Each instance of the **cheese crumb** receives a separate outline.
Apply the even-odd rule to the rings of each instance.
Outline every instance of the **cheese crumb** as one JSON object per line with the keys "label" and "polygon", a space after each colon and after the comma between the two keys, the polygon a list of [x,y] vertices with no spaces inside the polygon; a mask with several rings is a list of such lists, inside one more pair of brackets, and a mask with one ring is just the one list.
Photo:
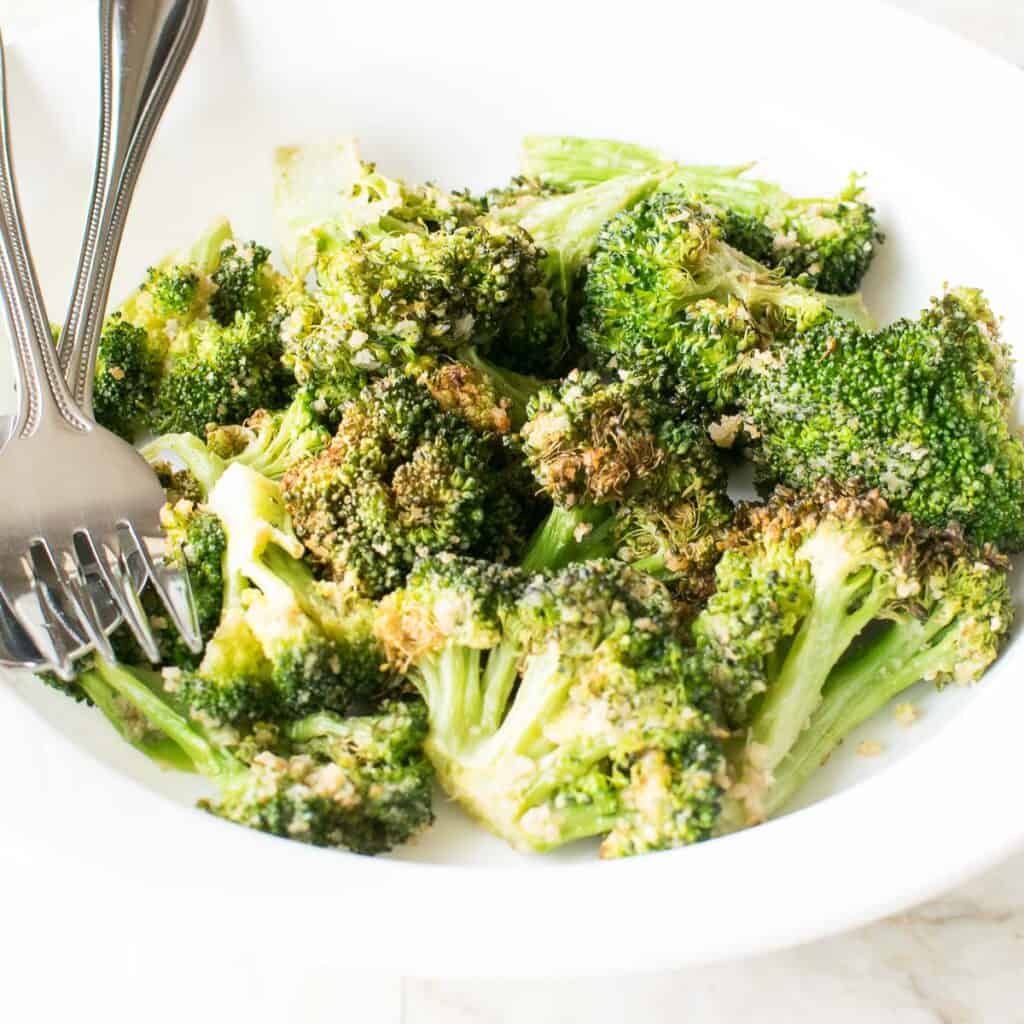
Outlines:
{"label": "cheese crumb", "polygon": [[911,702],[902,702],[896,706],[894,713],[897,721],[900,725],[906,728],[914,724],[920,716],[918,709]]}
{"label": "cheese crumb", "polygon": [[859,744],[856,751],[859,756],[866,757],[874,757],[880,755],[883,749],[879,742],[872,740],[865,740]]}

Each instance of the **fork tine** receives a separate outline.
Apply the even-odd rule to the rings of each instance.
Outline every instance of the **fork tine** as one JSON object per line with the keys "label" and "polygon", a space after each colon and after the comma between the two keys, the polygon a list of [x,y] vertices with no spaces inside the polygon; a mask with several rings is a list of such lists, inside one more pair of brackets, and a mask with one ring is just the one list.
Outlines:
{"label": "fork tine", "polygon": [[58,567],[51,546],[45,540],[35,539],[29,546],[28,556],[33,585],[40,601],[45,604],[50,620],[56,620],[61,628],[71,639],[73,646],[80,646],[86,643],[88,629],[70,597],[66,580]]}
{"label": "fork tine", "polygon": [[83,647],[88,641],[105,660],[116,661],[110,641],[102,627],[102,617],[85,583],[85,575],[75,558],[74,576],[63,570],[49,544],[41,539],[30,545],[30,558],[34,572],[41,585],[42,599],[47,602],[48,610],[58,617],[63,628],[73,640],[75,647]]}
{"label": "fork tine", "polygon": [[85,530],[75,531],[73,539],[76,558],[84,573],[98,577],[148,659],[156,665],[161,661],[160,652],[147,617],[131,582],[131,577],[118,566],[112,566],[100,550],[91,534]]}
{"label": "fork tine", "polygon": [[71,624],[57,597],[51,576],[51,571],[56,572],[55,567],[46,567],[46,559],[38,556],[38,542],[34,542],[30,551],[30,580],[40,614],[43,629],[49,642],[50,652],[43,655],[44,662],[63,681],[72,682],[76,675],[71,652],[84,642],[84,638]]}
{"label": "fork tine", "polygon": [[6,650],[5,658],[9,655],[9,660],[33,667],[43,665],[47,660],[13,604],[9,599],[5,590],[0,583],[0,644]]}
{"label": "fork tine", "polygon": [[119,531],[122,552],[126,558],[130,557],[128,542],[132,544],[130,550],[142,560],[149,580],[181,637],[193,653],[200,654],[204,647],[199,628],[197,611],[187,572],[155,563],[145,542],[131,522],[126,521],[120,524]]}
{"label": "fork tine", "polygon": [[61,580],[68,598],[85,630],[94,649],[105,661],[113,662],[117,660],[110,640],[102,626],[104,616],[96,600],[95,588],[90,588],[86,577],[76,557],[73,557],[74,569],[73,574],[62,574]]}

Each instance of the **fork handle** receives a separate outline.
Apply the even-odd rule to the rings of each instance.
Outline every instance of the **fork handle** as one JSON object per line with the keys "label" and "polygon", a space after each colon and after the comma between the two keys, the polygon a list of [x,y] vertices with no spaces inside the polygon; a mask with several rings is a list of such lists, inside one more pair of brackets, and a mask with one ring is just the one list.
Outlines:
{"label": "fork handle", "polygon": [[89,421],[83,417],[65,383],[51,334],[40,287],[27,242],[18,195],[11,153],[10,122],[7,95],[6,64],[2,39],[0,37],[0,283],[13,349],[19,399],[19,408],[10,437],[27,437],[35,433],[45,418],[58,417],[74,429],[89,430]]}
{"label": "fork handle", "polygon": [[114,266],[123,233],[126,216],[144,158],[164,110],[191,51],[203,20],[208,0],[100,0],[101,85],[99,139],[93,185],[85,233],[59,349],[60,363],[77,404],[91,416],[96,354]]}

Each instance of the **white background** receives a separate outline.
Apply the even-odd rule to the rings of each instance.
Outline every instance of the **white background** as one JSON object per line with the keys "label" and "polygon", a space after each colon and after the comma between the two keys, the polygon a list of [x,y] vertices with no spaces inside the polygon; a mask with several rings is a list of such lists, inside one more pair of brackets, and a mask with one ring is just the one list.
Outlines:
{"label": "white background", "polygon": [[[13,977],[0,962],[0,1020],[29,1024],[66,1017],[84,1021],[186,1021],[243,1020],[248,1024],[282,1020],[297,1024],[343,1021],[355,1024],[491,1024],[495,1022],[618,1024],[622,1022],[712,1024],[754,1019],[760,1024],[784,1024],[800,1017],[825,1024],[973,1024],[977,1022],[1024,1023],[1024,854],[973,883],[913,912],[842,937],[745,962],[650,976],[540,982],[455,982],[355,976],[319,969],[301,977],[254,976],[237,965],[191,963],[186,949],[178,963],[168,964],[168,985],[162,992],[138,993],[132,983],[134,957],[122,958],[112,949],[109,978],[79,978],[73,964],[41,963],[38,971]],[[1024,67],[1024,2],[1017,0],[900,0],[897,5],[946,25]],[[92,0],[0,0],[0,27],[11,32]],[[1024,130],[1024,118],[1018,113],[1007,130]],[[145,945],[145,927],[125,942]],[[293,936],[268,936],[268,942],[294,942]],[[856,17],[856,0],[845,0],[851,17]],[[0,906],[0,929],[6,927]]]}

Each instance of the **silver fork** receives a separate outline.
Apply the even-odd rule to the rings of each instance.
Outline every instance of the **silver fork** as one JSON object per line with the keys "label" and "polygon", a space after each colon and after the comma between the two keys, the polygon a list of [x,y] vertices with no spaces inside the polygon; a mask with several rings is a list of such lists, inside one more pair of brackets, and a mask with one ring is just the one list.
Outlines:
{"label": "silver fork", "polygon": [[[92,202],[60,359],[52,346],[44,305],[22,226],[11,160],[5,70],[0,48],[0,273],[16,358],[20,405],[10,441],[0,455],[0,472],[6,497],[0,512],[0,661],[32,668],[48,667],[66,680],[74,677],[73,659],[90,648],[113,660],[107,630],[122,618],[150,660],[159,661],[158,645],[137,594],[143,581],[152,587],[187,644],[197,652],[202,648],[186,578],[161,563],[162,539],[158,514],[165,497],[152,471],[132,447],[97,425],[91,417],[91,384],[102,317],[127,208],[146,149],[202,22],[206,0],[101,0],[101,132]],[[66,364],[71,385],[66,384],[61,364]]]}

